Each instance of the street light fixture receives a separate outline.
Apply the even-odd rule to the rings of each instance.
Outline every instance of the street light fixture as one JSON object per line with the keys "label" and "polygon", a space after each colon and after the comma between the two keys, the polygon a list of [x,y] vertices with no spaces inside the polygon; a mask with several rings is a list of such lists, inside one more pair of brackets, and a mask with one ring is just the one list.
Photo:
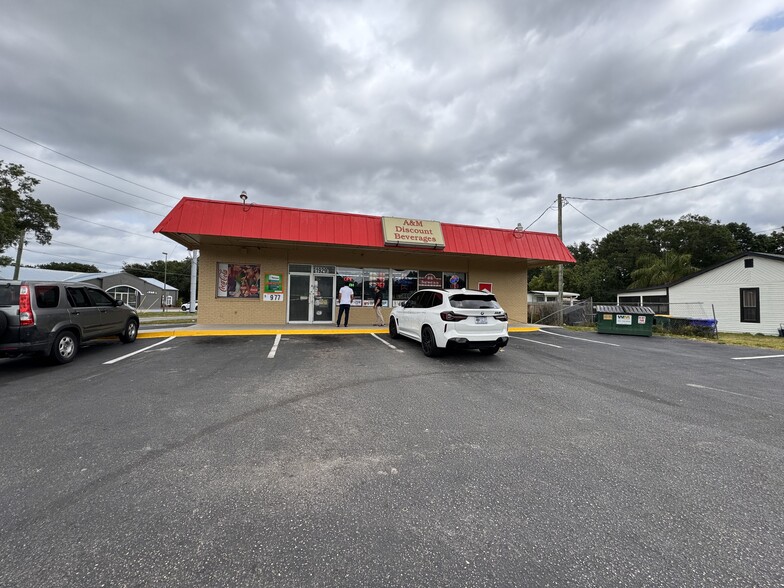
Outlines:
{"label": "street light fixture", "polygon": [[168,252],[162,252],[165,258],[164,265],[164,276],[163,287],[162,306],[162,310],[165,314],[166,310],[166,295],[167,283],[166,285],[167,279],[167,270]]}

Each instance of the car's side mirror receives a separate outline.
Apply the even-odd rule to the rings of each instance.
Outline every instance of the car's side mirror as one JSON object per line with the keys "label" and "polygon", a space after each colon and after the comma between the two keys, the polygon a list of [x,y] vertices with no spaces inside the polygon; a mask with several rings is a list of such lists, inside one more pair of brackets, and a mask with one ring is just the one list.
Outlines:
{"label": "car's side mirror", "polygon": [[118,307],[123,305],[124,303],[122,300],[116,299],[114,301],[114,306]]}

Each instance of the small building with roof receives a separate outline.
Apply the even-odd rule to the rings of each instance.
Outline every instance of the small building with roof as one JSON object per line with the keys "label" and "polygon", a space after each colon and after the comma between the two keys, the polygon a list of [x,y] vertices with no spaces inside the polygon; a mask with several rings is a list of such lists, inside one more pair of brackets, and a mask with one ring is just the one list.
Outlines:
{"label": "small building with roof", "polygon": [[154,230],[191,250],[200,250],[199,284],[199,322],[205,324],[248,324],[335,323],[338,289],[347,284],[355,293],[350,323],[367,324],[375,322],[372,306],[376,286],[382,291],[384,315],[423,287],[488,289],[494,293],[513,321],[527,321],[527,270],[556,263],[574,263],[574,257],[555,234],[453,224],[414,218],[383,217],[184,197]]}
{"label": "small building with roof", "polygon": [[[69,281],[90,283],[104,290],[116,299],[120,300],[139,310],[162,310],[164,301],[167,307],[174,306],[178,300],[178,289],[170,285],[165,285],[155,278],[140,278],[124,271],[111,272],[89,273],[26,267],[19,267],[19,279],[31,281]],[[0,278],[7,279],[12,279],[14,272],[13,267],[2,267],[0,271]]]}
{"label": "small building with roof", "polygon": [[618,293],[617,304],[637,305],[653,307],[657,314],[666,314],[677,318],[716,319],[718,332],[739,333],[759,333],[767,335],[777,335],[784,324],[784,255],[753,252],[744,252],[712,266],[684,277],[671,283],[650,288],[630,290]]}

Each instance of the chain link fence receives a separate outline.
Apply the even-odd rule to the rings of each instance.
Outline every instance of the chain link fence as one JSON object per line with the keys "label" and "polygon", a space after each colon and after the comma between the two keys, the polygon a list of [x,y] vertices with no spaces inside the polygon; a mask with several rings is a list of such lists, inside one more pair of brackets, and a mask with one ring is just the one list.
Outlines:
{"label": "chain link fence", "polygon": [[[717,324],[713,306],[701,302],[683,303],[671,303],[644,304],[655,312],[653,331],[657,333],[712,338],[718,338]],[[577,326],[592,326],[596,324],[595,306],[591,298],[571,305],[563,305],[563,324]],[[528,323],[533,324],[556,326],[561,325],[559,307],[557,302],[536,302],[528,304]],[[605,302],[598,305],[616,306],[617,302]]]}
{"label": "chain link fence", "polygon": [[[571,305],[563,305],[563,324],[577,326],[593,325],[595,322],[592,299],[588,299],[577,302]],[[531,324],[536,324],[556,326],[560,325],[559,306],[557,302],[534,302],[528,304],[528,322]]]}
{"label": "chain link fence", "polygon": [[654,323],[654,333],[665,333],[697,337],[713,338],[718,339],[718,322],[715,317],[715,311],[713,306],[701,302],[679,303],[669,302],[667,313],[660,313],[655,316]]}

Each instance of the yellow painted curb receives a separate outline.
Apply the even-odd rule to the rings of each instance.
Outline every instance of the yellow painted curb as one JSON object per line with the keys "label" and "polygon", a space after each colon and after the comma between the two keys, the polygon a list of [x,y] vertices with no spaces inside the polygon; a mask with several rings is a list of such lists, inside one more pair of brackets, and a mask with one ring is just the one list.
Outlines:
{"label": "yellow painted curb", "polygon": [[[385,334],[389,332],[386,328],[379,329],[363,328],[337,328],[333,329],[241,329],[207,330],[191,330],[185,329],[157,330],[153,332],[139,332],[136,338],[145,339],[175,337],[197,337],[220,336],[259,336],[290,335],[340,335],[363,334]],[[510,333],[533,332],[539,331],[539,327],[513,327],[508,329]]]}
{"label": "yellow painted curb", "polygon": [[222,330],[159,330],[152,332],[139,332],[136,338],[162,338],[174,336],[179,337],[233,336],[274,335],[340,335],[363,334],[384,334],[388,332],[386,329],[349,329],[319,330],[299,329],[295,330],[285,329],[244,329]]}

